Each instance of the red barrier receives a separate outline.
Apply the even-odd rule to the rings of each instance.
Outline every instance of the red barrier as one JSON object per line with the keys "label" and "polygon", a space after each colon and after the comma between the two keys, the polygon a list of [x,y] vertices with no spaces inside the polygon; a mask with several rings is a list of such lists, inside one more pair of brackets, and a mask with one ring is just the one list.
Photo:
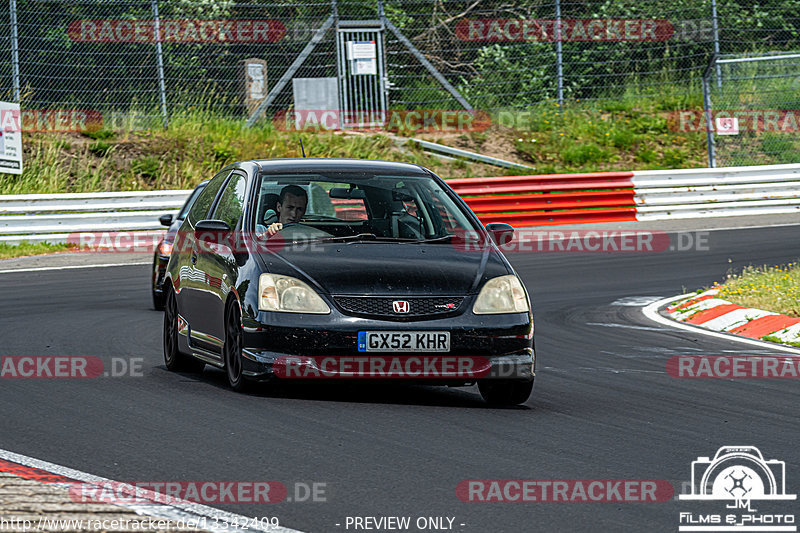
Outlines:
{"label": "red barrier", "polygon": [[463,198],[484,223],[493,222],[504,222],[518,226],[573,224],[591,222],[615,222],[636,220],[636,211],[632,178],[634,172],[602,172],[594,173],[497,177],[447,180],[448,184]]}
{"label": "red barrier", "polygon": [[635,205],[633,199],[635,191],[620,191],[613,190],[607,191],[552,193],[469,197],[465,199],[476,214],[514,211],[565,209],[629,206]]}

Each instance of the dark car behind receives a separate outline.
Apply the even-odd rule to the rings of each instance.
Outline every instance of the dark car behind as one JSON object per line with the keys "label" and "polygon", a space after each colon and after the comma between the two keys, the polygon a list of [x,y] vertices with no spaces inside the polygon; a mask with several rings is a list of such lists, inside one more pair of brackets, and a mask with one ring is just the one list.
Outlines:
{"label": "dark car behind", "polygon": [[162,215],[159,219],[162,225],[168,226],[168,230],[164,236],[158,244],[154,253],[152,273],[152,297],[153,305],[156,310],[164,310],[165,296],[163,289],[163,283],[167,266],[171,253],[176,234],[187,214],[194,202],[209,181],[205,180],[198,185],[192,192],[189,197],[179,211],[176,216],[169,214]]}

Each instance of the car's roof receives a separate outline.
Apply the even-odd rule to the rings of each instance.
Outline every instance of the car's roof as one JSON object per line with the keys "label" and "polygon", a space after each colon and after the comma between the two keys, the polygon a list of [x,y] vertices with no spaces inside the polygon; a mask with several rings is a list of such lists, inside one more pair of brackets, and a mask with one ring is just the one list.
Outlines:
{"label": "car's roof", "polygon": [[305,158],[294,158],[292,159],[277,159],[255,160],[251,161],[260,167],[262,173],[269,174],[273,173],[296,172],[304,173],[319,172],[366,172],[395,175],[408,175],[429,176],[428,171],[418,165],[407,163],[376,160],[349,159]]}

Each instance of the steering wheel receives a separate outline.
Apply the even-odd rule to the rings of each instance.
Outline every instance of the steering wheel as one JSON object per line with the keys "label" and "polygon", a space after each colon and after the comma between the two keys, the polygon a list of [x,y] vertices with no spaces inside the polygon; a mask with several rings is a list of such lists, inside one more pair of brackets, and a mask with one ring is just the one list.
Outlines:
{"label": "steering wheel", "polygon": [[331,236],[331,234],[320,229],[299,222],[285,223],[279,233],[288,239],[307,238],[318,238]]}

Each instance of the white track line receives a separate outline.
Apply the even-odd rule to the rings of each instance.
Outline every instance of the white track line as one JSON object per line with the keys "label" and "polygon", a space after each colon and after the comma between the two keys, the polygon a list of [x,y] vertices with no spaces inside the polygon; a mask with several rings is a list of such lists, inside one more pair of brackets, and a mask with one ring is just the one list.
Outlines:
{"label": "white track line", "polygon": [[[672,229],[666,230],[655,228],[641,227],[609,228],[598,228],[593,225],[589,228],[582,225],[575,227],[568,225],[544,226],[537,226],[515,227],[515,230],[521,230],[536,229],[544,231],[558,231],[560,227],[564,232],[571,231],[617,231],[660,231],[667,234],[676,233],[681,233],[740,230],[753,229],[760,229],[780,227],[789,227],[800,226],[800,223],[781,223],[777,224],[769,224],[750,226],[736,226],[713,228],[700,228]],[[657,223],[662,221],[629,221],[627,222],[621,222],[616,224],[629,224],[634,223],[643,225],[649,222]],[[687,220],[698,220],[696,219],[684,219]]]}
{"label": "white track line", "polygon": [[95,268],[104,268],[126,266],[134,266],[149,265],[153,263],[149,261],[147,262],[137,262],[123,263],[101,264],[79,265],[50,266],[46,267],[37,267],[14,269],[0,270],[0,274],[14,273],[19,272],[29,272],[50,271]]}
{"label": "white track line", "polygon": [[[780,227],[788,227],[799,226],[800,223],[782,223],[769,225],[771,224],[752,226],[728,227],[697,229],[690,229],[682,230],[678,229],[672,230],[659,230],[667,233],[684,233],[699,232],[722,231],[742,230],[753,229],[760,229]],[[660,231],[658,230],[650,230],[653,231]]]}
{"label": "white track line", "polygon": [[[128,508],[141,515],[176,521],[180,520],[197,522],[198,518],[204,518],[210,519],[203,529],[217,533],[224,533],[232,531],[258,531],[272,533],[303,533],[299,531],[279,526],[275,527],[268,527],[253,523],[252,518],[224,511],[200,504],[190,502],[169,504],[154,503],[113,503],[118,506]],[[43,470],[82,482],[89,483],[107,483],[111,480],[9,451],[0,449],[0,458],[12,462],[26,466]],[[63,486],[64,484],[52,483],[49,485]],[[213,527],[216,520],[220,525]]]}
{"label": "white track line", "polygon": [[671,302],[687,298],[696,294],[694,293],[688,293],[683,295],[670,297],[654,302],[643,308],[644,315],[651,320],[674,328],[681,329],[722,339],[739,342],[780,351],[788,352],[796,355],[800,355],[800,349],[798,349],[771,342],[748,338],[732,334],[729,334],[708,330],[699,326],[692,325],[666,318],[659,314],[658,311],[661,307]]}

